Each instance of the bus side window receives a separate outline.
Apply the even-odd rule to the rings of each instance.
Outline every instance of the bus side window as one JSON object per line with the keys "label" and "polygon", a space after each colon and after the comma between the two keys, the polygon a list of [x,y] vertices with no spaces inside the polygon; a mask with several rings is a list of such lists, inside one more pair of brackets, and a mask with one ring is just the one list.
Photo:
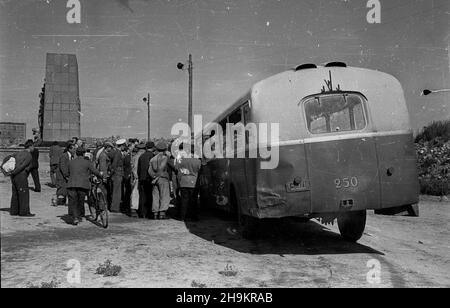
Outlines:
{"label": "bus side window", "polygon": [[[251,122],[250,106],[250,102],[248,102],[243,106],[242,111],[243,109],[243,122],[245,126]],[[246,130],[245,133],[246,148],[249,144],[250,136],[250,132]]]}
{"label": "bus side window", "polygon": [[226,148],[226,136],[227,132],[226,127],[227,127],[228,117],[219,122],[220,127],[221,125],[223,135],[221,136],[224,136],[219,138],[221,138],[222,146],[222,150],[224,154],[225,152]]}

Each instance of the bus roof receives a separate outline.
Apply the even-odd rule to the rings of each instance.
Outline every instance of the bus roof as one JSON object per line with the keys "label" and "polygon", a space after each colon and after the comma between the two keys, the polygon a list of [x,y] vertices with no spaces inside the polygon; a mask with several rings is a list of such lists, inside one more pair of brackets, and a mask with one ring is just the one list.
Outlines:
{"label": "bus roof", "polygon": [[271,76],[254,84],[248,92],[218,116],[212,123],[218,123],[247,101],[251,100],[253,121],[257,123],[294,123],[291,129],[304,130],[304,126],[299,117],[300,113],[298,105],[303,98],[325,92],[353,91],[363,94],[370,102],[370,110],[379,130],[409,129],[410,124],[402,87],[397,79],[389,74],[374,70],[354,67],[339,66],[333,67],[320,66],[316,67],[306,65],[306,68],[298,70],[294,69]]}

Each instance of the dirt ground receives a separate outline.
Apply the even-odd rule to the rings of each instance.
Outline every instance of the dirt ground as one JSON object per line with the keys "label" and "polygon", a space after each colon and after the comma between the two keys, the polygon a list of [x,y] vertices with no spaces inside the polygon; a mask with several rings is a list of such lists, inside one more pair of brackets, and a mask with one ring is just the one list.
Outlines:
{"label": "dirt ground", "polygon": [[[212,214],[203,215],[201,222],[186,224],[175,220],[161,221],[140,220],[118,215],[112,215],[110,229],[104,230],[89,222],[84,222],[78,227],[70,226],[63,220],[67,207],[51,207],[50,202],[54,190],[44,184],[42,193],[31,192],[31,208],[36,218],[14,218],[9,215],[10,180],[2,176],[0,180],[1,248],[1,287],[24,287],[55,281],[62,287],[84,288],[93,287],[224,287],[409,287],[450,287],[450,203],[423,197],[420,206],[421,218],[380,216],[369,213],[366,232],[358,244],[348,243],[341,239],[336,226],[324,226],[315,221],[304,224],[290,221],[268,225],[261,239],[254,241],[245,240],[235,230],[235,223]],[[104,277],[95,273],[98,265],[108,259],[123,268],[118,277]],[[66,280],[71,267],[66,263],[72,259],[79,260],[81,267],[81,284],[71,284]],[[370,270],[380,268],[379,282],[366,279]],[[48,183],[48,174],[42,172],[42,183]]]}

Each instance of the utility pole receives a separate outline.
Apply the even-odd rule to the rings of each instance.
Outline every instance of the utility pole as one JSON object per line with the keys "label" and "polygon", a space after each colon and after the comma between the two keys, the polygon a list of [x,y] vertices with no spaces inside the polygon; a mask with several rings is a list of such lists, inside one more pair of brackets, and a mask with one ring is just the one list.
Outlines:
{"label": "utility pole", "polygon": [[145,104],[146,102],[148,109],[148,136],[147,141],[150,141],[150,132],[151,124],[150,120],[151,116],[150,103],[150,94],[149,92],[147,98],[144,98],[143,100]]}
{"label": "utility pole", "polygon": [[193,141],[193,133],[194,135],[193,128],[193,67],[192,56],[190,53],[189,55],[188,69],[189,77],[189,92],[188,119],[188,123],[191,130],[191,137]]}
{"label": "utility pole", "polygon": [[189,57],[187,65],[187,69],[186,68],[186,64],[184,63],[178,63],[177,65],[177,69],[185,71],[186,69],[188,72],[189,77],[188,98],[188,124],[191,131],[191,141],[192,143],[194,139],[193,122],[193,67],[192,54],[189,54]]}

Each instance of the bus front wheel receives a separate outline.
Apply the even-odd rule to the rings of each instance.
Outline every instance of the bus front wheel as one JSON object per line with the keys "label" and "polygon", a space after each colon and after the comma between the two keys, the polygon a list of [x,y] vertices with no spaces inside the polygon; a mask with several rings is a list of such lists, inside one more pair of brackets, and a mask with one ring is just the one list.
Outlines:
{"label": "bus front wheel", "polygon": [[241,211],[239,210],[238,220],[239,226],[240,227],[243,238],[251,240],[257,238],[257,228],[258,224],[256,218],[241,214]]}
{"label": "bus front wheel", "polygon": [[337,218],[338,226],[341,236],[345,239],[353,242],[357,242],[363,235],[366,223],[366,211],[356,211],[352,212],[345,212],[339,213]]}

